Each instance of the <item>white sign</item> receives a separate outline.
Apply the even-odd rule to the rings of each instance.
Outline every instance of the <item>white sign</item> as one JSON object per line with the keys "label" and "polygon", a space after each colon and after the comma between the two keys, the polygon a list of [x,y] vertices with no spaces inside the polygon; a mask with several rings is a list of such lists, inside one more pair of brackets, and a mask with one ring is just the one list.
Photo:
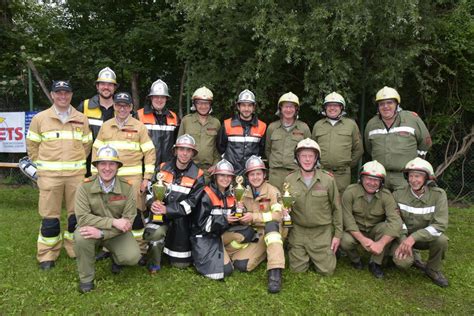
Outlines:
{"label": "white sign", "polygon": [[25,130],[25,112],[0,112],[0,152],[17,153],[26,153],[26,144],[25,139],[26,135]]}

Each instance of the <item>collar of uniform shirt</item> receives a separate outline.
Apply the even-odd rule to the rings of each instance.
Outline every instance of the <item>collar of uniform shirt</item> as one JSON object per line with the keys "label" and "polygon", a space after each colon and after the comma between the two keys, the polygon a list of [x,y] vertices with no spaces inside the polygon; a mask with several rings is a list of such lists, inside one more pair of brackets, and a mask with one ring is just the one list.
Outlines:
{"label": "collar of uniform shirt", "polygon": [[105,186],[105,185],[101,178],[99,176],[99,182],[101,189],[105,192],[103,193],[108,193],[112,191],[114,187],[115,181],[115,176],[113,179],[111,183],[107,186]]}
{"label": "collar of uniform shirt", "polygon": [[67,111],[63,112],[59,111],[57,107],[54,104],[54,108],[55,112],[63,123],[65,123],[68,119],[71,113],[71,106],[68,107]]}
{"label": "collar of uniform shirt", "polygon": [[418,200],[422,199],[423,195],[424,197],[425,192],[424,192],[420,195],[419,196],[415,193],[411,187],[410,186],[410,190],[414,197],[418,199]]}
{"label": "collar of uniform shirt", "polygon": [[127,123],[131,116],[130,114],[123,122],[120,122],[115,116],[115,120],[118,126],[118,127],[122,129]]}

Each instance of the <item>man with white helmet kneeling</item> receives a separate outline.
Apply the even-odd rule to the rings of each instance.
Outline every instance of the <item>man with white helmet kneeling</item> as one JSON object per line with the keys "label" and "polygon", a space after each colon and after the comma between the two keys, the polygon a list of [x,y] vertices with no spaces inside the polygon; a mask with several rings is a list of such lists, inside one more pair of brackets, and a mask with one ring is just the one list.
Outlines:
{"label": "man with white helmet kneeling", "polygon": [[362,168],[359,175],[359,183],[350,185],[346,189],[342,197],[342,202],[344,231],[341,242],[341,248],[346,251],[353,267],[359,270],[363,269],[363,264],[356,248],[359,244],[368,252],[371,254],[369,265],[369,269],[376,278],[383,278],[384,274],[381,266],[387,249],[389,249],[392,241],[400,236],[402,224],[400,217],[397,212],[397,206],[393,197],[389,190],[383,188],[383,182],[386,174],[385,167],[375,160],[365,163]]}
{"label": "man with white helmet kneeling", "polygon": [[84,180],[83,184],[77,190],[75,206],[75,212],[79,226],[75,231],[74,236],[80,282],[79,289],[82,293],[89,292],[94,288],[95,264],[95,252],[99,245],[105,246],[112,254],[113,261],[112,270],[115,274],[120,272],[119,265],[136,265],[140,258],[140,249],[131,232],[134,219],[137,214],[135,198],[135,192],[132,187],[127,181],[117,177],[117,170],[123,165],[119,159],[117,150],[109,145],[98,148],[96,159],[91,163],[98,169],[98,174]]}
{"label": "man with white helmet kneeling", "polygon": [[414,249],[429,249],[429,256],[425,270],[426,275],[437,285],[441,287],[446,287],[449,285],[448,280],[441,271],[442,267],[442,262],[448,247],[448,237],[444,234],[448,226],[448,205],[446,193],[443,189],[436,187],[434,182],[435,178],[433,168],[429,162],[420,158],[415,158],[407,163],[403,173],[409,184],[405,189],[394,191],[394,197],[398,204],[401,216],[404,223],[404,230],[402,233],[402,241],[395,250],[394,260],[397,265],[406,268],[410,267],[414,262],[413,255]]}

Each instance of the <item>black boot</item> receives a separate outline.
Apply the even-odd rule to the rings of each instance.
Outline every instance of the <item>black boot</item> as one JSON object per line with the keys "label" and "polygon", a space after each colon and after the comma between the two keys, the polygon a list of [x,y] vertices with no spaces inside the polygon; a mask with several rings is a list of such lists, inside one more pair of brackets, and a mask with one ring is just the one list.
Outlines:
{"label": "black boot", "polygon": [[92,281],[90,282],[86,282],[84,283],[80,282],[79,285],[79,291],[82,293],[86,293],[92,291],[94,288],[94,282]]}
{"label": "black boot", "polygon": [[282,269],[278,268],[274,268],[276,269],[270,269],[268,272],[268,292],[271,293],[276,293],[280,292],[281,288],[282,278]]}
{"label": "black boot", "polygon": [[384,273],[380,265],[375,263],[376,262],[370,262],[369,265],[369,270],[375,277],[380,279],[384,278]]}

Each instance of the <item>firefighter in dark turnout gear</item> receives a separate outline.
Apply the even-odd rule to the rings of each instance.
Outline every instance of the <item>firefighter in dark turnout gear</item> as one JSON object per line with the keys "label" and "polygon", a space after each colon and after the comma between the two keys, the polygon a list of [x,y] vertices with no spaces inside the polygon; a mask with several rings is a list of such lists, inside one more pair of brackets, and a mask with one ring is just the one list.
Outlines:
{"label": "firefighter in dark turnout gear", "polygon": [[[92,132],[93,140],[94,142],[103,123],[104,122],[114,117],[113,98],[115,92],[118,86],[115,73],[111,68],[106,67],[99,72],[96,83],[97,94],[90,98],[82,101],[78,107],[78,111],[83,113],[87,116],[90,128]],[[87,172],[86,176],[91,176],[91,155],[89,155],[87,159]]]}
{"label": "firefighter in dark turnout gear", "polygon": [[234,166],[236,175],[243,174],[245,167],[245,163],[252,155],[263,156],[265,149],[265,139],[266,123],[260,121],[254,113],[256,106],[255,95],[250,91],[246,89],[240,93],[236,105],[239,113],[233,117],[225,120],[223,125],[220,130],[217,139],[217,148],[220,154]]}
{"label": "firefighter in dark turnout gear", "polygon": [[190,231],[190,216],[204,188],[204,172],[196,166],[192,159],[197,153],[195,141],[190,135],[186,134],[178,138],[174,147],[175,157],[170,161],[160,165],[154,178],[156,180],[158,173],[162,174],[164,183],[168,189],[163,201],[154,201],[152,189],[147,199],[147,204],[152,214],[163,214],[163,223],[156,223],[149,220],[145,227],[144,238],[149,242],[148,259],[148,269],[150,273],[155,273],[161,269],[161,254],[162,250],[168,256],[171,265],[180,268],[188,267],[192,263],[191,246],[189,241]]}
{"label": "firefighter in dark turnout gear", "polygon": [[173,146],[176,140],[179,124],[179,118],[175,113],[167,108],[166,104],[170,96],[168,92],[168,87],[166,83],[159,79],[152,84],[148,97],[150,98],[150,104],[145,105],[142,109],[138,110],[138,118],[147,128],[156,150],[156,164],[157,168],[162,162],[170,161],[173,157]]}
{"label": "firefighter in dark turnout gear", "polygon": [[195,267],[200,274],[212,279],[221,280],[232,273],[233,267],[229,257],[225,250],[222,239],[222,234],[228,229],[231,222],[237,222],[238,218],[232,215],[235,210],[235,198],[229,188],[234,176],[234,167],[223,158],[216,166],[213,173],[211,183],[205,187],[202,196],[193,213],[191,235],[192,253]]}

